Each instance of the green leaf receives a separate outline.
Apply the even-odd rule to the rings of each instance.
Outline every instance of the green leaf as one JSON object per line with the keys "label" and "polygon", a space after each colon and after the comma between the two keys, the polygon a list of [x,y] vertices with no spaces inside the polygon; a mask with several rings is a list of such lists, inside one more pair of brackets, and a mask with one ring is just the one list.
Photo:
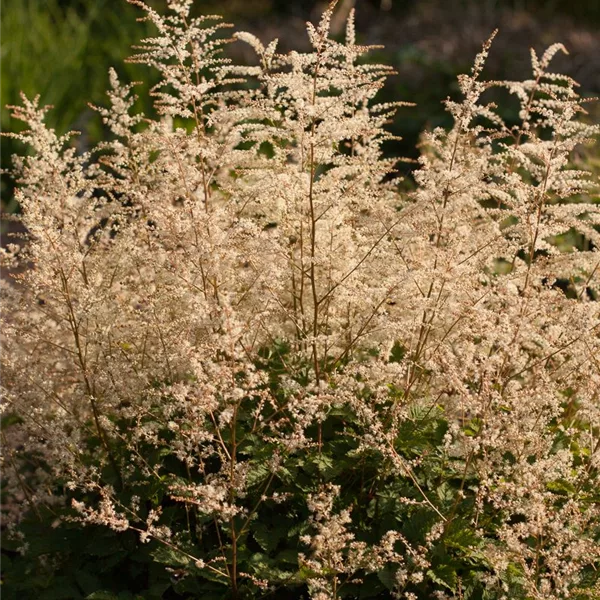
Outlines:
{"label": "green leaf", "polygon": [[377,572],[377,576],[380,582],[389,590],[393,590],[397,585],[396,578],[396,570],[390,566],[386,566],[381,570]]}
{"label": "green leaf", "polygon": [[251,488],[265,481],[269,476],[271,471],[268,465],[263,462],[253,463],[249,470],[246,479],[248,487]]}
{"label": "green leaf", "polygon": [[331,474],[335,471],[334,462],[333,458],[324,454],[319,454],[313,458],[313,462],[317,467],[320,472],[327,477],[327,475]]}
{"label": "green leaf", "polygon": [[297,567],[298,565],[298,554],[299,554],[296,550],[290,549],[285,549],[277,554],[276,561],[279,563],[283,563],[293,565]]}
{"label": "green leaf", "polygon": [[427,573],[431,580],[440,585],[456,593],[457,579],[457,574],[454,568],[449,565],[440,565],[435,567],[435,570],[428,570]]}
{"label": "green leaf", "polygon": [[270,528],[261,522],[256,522],[252,528],[252,536],[265,552],[269,553],[275,550],[280,542],[285,536],[287,532],[287,528],[283,527],[276,527]]}
{"label": "green leaf", "polygon": [[463,429],[466,436],[473,437],[479,433],[483,424],[482,420],[478,418],[473,418],[466,423]]}
{"label": "green leaf", "polygon": [[7,413],[0,418],[0,428],[4,431],[12,425],[19,424],[23,422],[23,420],[20,416],[15,413]]}
{"label": "green leaf", "polygon": [[102,587],[99,578],[93,574],[88,571],[84,570],[80,570],[75,573],[75,579],[77,583],[82,590],[84,594],[90,594]]}
{"label": "green leaf", "polygon": [[455,526],[451,528],[445,539],[446,546],[456,548],[470,553],[473,547],[478,548],[483,544],[482,539],[476,535],[468,525],[457,522]]}
{"label": "green leaf", "polygon": [[119,600],[118,596],[111,592],[107,591],[101,591],[97,591],[85,597],[85,600]]}
{"label": "green leaf", "polygon": [[546,488],[550,491],[560,495],[566,495],[566,496],[574,494],[576,490],[574,486],[570,482],[563,480],[557,480],[546,483]]}
{"label": "green leaf", "polygon": [[437,487],[436,493],[438,497],[442,502],[442,503],[447,505],[453,502],[456,492],[446,481]]}
{"label": "green leaf", "polygon": [[160,544],[151,554],[155,561],[164,565],[173,566],[185,567],[190,565],[191,560],[187,555],[182,552],[167,546]]}
{"label": "green leaf", "polygon": [[406,353],[406,348],[396,340],[391,350],[389,358],[389,362],[396,363],[400,363],[403,359]]}

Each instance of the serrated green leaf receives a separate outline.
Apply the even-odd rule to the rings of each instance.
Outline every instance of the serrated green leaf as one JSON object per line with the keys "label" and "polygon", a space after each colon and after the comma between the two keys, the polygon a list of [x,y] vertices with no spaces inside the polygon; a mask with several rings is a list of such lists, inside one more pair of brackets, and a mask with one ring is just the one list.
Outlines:
{"label": "serrated green leaf", "polygon": [[191,560],[185,553],[169,547],[160,544],[151,554],[154,560],[159,563],[170,566],[174,566],[185,567],[190,565]]}
{"label": "serrated green leaf", "polygon": [[574,494],[576,490],[574,486],[570,482],[563,480],[557,480],[546,483],[546,488],[550,491],[562,495],[570,495]]}
{"label": "serrated green leaf", "polygon": [[456,593],[457,579],[457,574],[454,568],[449,565],[439,565],[432,569],[428,570],[427,574],[432,581]]}
{"label": "serrated green leaf", "polygon": [[265,552],[269,553],[274,551],[280,542],[285,536],[287,532],[287,527],[277,527],[269,528],[264,523],[256,522],[252,528],[252,536]]}
{"label": "serrated green leaf", "polygon": [[258,463],[253,463],[248,472],[246,477],[246,481],[249,488],[251,488],[264,482],[270,476],[271,470],[269,466],[263,462],[256,462]]}

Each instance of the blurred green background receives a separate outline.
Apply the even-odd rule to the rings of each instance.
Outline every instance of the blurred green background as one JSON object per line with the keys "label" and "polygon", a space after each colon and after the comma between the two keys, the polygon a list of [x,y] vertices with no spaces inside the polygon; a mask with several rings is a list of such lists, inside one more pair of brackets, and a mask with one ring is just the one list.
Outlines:
{"label": "blurred green background", "polygon": [[[372,59],[393,64],[398,71],[382,94],[382,98],[417,102],[417,107],[400,111],[392,129],[405,139],[390,152],[414,157],[419,134],[424,128],[449,124],[441,103],[444,98],[457,93],[456,75],[468,69],[481,44],[495,28],[500,28],[486,70],[487,78],[521,78],[529,75],[529,46],[539,50],[556,41],[564,42],[571,56],[557,60],[557,66],[580,81],[583,95],[600,95],[600,0],[340,0],[333,24],[334,33],[342,34],[344,17],[352,6],[356,6],[359,41],[366,44],[384,44],[386,49],[374,51]],[[61,133],[75,128],[83,133],[74,142],[82,149],[90,147],[103,136],[101,122],[86,103],[103,104],[108,80],[107,69],[113,65],[124,79],[145,81],[139,89],[140,108],[151,114],[147,91],[157,81],[156,74],[143,66],[123,64],[123,59],[131,54],[131,45],[153,29],[150,24],[135,22],[141,11],[122,0],[1,0],[1,126],[3,131],[16,131],[20,125],[12,121],[4,105],[18,103],[20,90],[31,96],[40,94],[42,103],[54,105],[47,122]],[[278,36],[281,50],[308,48],[304,25],[307,19],[317,19],[327,2],[311,0],[196,0],[194,10],[199,13],[219,13],[235,24],[236,28],[251,31],[266,41]],[[24,150],[13,140],[4,137],[1,148],[2,168],[8,168],[11,154]],[[1,192],[3,210],[14,210],[11,179],[3,174]],[[235,60],[252,61],[252,55],[241,43],[231,48]],[[163,10],[167,0],[149,0],[148,5]]]}

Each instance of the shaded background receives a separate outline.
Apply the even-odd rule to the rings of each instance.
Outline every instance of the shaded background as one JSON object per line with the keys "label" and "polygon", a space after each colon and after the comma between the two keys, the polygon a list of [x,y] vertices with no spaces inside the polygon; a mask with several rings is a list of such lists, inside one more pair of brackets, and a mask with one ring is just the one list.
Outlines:
{"label": "shaded background", "polygon": [[[440,102],[449,95],[457,97],[456,75],[469,70],[476,53],[495,28],[500,28],[484,73],[488,79],[520,79],[530,74],[529,46],[540,52],[553,42],[562,41],[570,51],[569,57],[557,56],[554,67],[571,75],[581,84],[581,95],[600,96],[600,0],[340,0],[332,28],[335,35],[343,35],[344,19],[351,7],[356,7],[359,44],[383,44],[386,48],[372,52],[370,59],[395,65],[397,72],[380,96],[381,100],[404,100],[418,103],[415,108],[402,108],[391,128],[405,139],[388,152],[415,158],[419,134],[426,128],[451,124]],[[83,133],[73,142],[85,150],[103,137],[102,124],[86,103],[104,104],[108,68],[113,65],[125,80],[145,81],[138,89],[141,109],[152,115],[147,90],[158,79],[151,69],[138,65],[125,65],[122,60],[131,54],[131,45],[153,30],[151,24],[135,22],[143,12],[121,0],[2,0],[1,25],[1,130],[16,131],[20,125],[12,121],[4,105],[18,103],[20,89],[30,96],[40,94],[42,103],[54,105],[47,122],[61,134],[73,128]],[[327,2],[310,0],[196,0],[194,12],[223,14],[239,30],[250,30],[265,43],[278,36],[281,50],[308,50],[305,21],[318,19]],[[17,142],[4,137],[1,148],[2,168],[9,167],[11,154],[24,151]],[[2,174],[2,209],[15,210],[10,178]],[[240,42],[230,49],[235,60],[253,62],[252,52]],[[148,0],[148,5],[164,11],[166,0]],[[510,120],[511,102],[507,103],[505,116]],[[597,107],[590,118],[598,121]]]}

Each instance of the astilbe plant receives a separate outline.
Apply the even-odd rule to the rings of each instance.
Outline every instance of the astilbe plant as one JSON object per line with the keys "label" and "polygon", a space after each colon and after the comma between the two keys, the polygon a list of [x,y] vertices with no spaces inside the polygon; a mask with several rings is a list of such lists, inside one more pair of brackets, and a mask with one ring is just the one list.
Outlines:
{"label": "astilbe plant", "polygon": [[[154,91],[158,120],[134,113],[135,95],[111,70],[108,108],[97,108],[112,136],[83,156],[43,123],[46,109],[27,97],[12,113],[29,127],[17,136],[32,152],[14,163],[26,242],[4,251],[5,266],[25,265],[3,289],[4,514],[27,566],[5,571],[5,592],[25,595],[69,582],[67,597],[111,598],[128,589],[144,598],[523,598],[540,600],[598,597],[600,553],[600,402],[600,311],[598,305],[600,214],[590,178],[571,164],[572,151],[598,134],[598,126],[588,124],[573,79],[550,71],[550,60],[564,47],[554,44],[539,58],[532,52],[533,79],[522,82],[484,81],[481,77],[491,38],[460,83],[462,101],[445,101],[455,126],[425,134],[414,192],[399,192],[392,159],[383,157],[382,145],[393,137],[384,128],[400,104],[372,103],[391,69],[362,60],[370,48],[357,45],[352,12],[343,43],[329,37],[332,3],[317,26],[307,25],[312,52],[281,54],[246,32],[234,36],[257,51],[257,67],[240,67],[221,57],[224,24],[216,17],[191,17],[191,0],[171,0],[165,17],[138,1],[158,31],[130,59],[159,69],[163,83]],[[111,544],[128,576],[115,579],[116,561],[95,563],[103,553],[80,540],[73,542],[89,560],[39,546],[57,530],[68,539],[77,531]],[[507,123],[491,99],[513,94],[519,104],[518,120]],[[565,252],[556,241],[568,231],[586,242]],[[87,575],[73,577],[74,560]]]}

